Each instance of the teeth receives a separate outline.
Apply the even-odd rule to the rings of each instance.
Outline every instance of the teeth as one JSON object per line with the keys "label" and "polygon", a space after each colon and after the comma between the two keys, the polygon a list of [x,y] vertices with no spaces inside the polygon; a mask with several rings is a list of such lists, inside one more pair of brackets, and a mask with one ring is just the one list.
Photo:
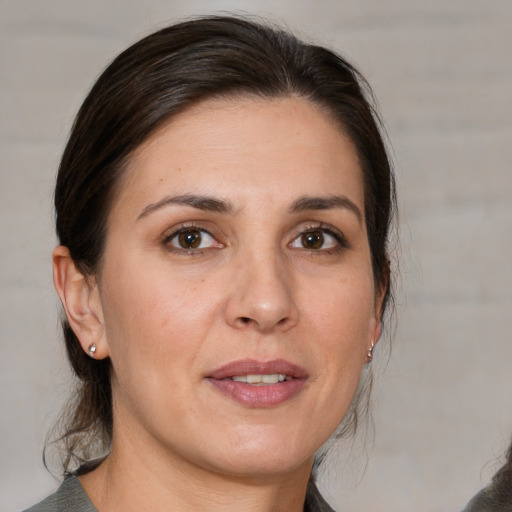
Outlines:
{"label": "teeth", "polygon": [[277,374],[255,375],[250,374],[248,375],[233,376],[232,379],[233,381],[246,383],[255,385],[262,384],[276,384],[292,378],[284,374]]}

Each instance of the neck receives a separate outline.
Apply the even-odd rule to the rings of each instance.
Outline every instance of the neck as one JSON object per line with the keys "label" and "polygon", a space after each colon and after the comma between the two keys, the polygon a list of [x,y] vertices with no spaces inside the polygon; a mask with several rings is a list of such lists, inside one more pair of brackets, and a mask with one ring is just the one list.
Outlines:
{"label": "neck", "polygon": [[154,453],[141,452],[134,447],[120,446],[113,443],[111,455],[95,470],[79,478],[89,497],[99,512],[127,512],[144,510],[192,512],[231,512],[243,510],[247,512],[302,512],[312,464],[312,459],[286,473],[259,475],[229,475],[206,468],[202,468],[181,460],[164,461]]}

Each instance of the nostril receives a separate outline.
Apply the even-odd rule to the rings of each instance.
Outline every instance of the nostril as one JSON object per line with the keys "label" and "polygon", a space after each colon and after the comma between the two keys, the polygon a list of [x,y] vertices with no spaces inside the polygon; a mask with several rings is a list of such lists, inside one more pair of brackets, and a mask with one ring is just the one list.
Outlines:
{"label": "nostril", "polygon": [[241,322],[245,324],[248,324],[250,322],[250,318],[246,317],[240,317]]}

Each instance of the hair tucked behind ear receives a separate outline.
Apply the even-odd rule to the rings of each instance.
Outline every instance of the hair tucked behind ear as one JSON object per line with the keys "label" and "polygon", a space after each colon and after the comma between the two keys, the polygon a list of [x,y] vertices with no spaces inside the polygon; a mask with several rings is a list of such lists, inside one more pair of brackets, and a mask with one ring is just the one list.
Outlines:
{"label": "hair tucked behind ear", "polygon": [[[324,48],[301,42],[291,34],[267,24],[239,18],[212,16],[187,21],[165,28],[146,37],[123,52],[106,68],[90,91],[78,113],[60,164],[55,191],[56,227],[60,243],[68,248],[76,267],[86,276],[100,274],[106,235],[107,219],[126,164],[135,149],[162,125],[178,113],[201,101],[216,97],[254,96],[266,98],[296,96],[319,105],[335,119],[355,145],[363,169],[365,200],[365,215],[376,287],[384,298],[381,309],[384,314],[390,291],[389,264],[387,249],[389,227],[396,207],[393,174],[380,130],[380,121],[374,109],[370,87],[358,71],[341,57]],[[76,376],[77,389],[61,419],[61,434],[56,437],[65,445],[64,470],[69,471],[85,460],[109,452],[113,426],[109,360],[92,360],[83,351],[68,323],[64,320],[63,327],[69,360]],[[357,424],[359,407],[354,406],[346,422],[347,430]]]}

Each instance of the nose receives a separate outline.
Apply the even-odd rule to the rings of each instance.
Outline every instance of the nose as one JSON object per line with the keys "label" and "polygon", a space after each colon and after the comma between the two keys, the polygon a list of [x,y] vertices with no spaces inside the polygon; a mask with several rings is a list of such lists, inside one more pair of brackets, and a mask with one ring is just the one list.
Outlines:
{"label": "nose", "polygon": [[254,257],[245,258],[235,271],[236,275],[231,284],[231,292],[226,312],[228,322],[232,327],[243,330],[253,329],[261,333],[269,333],[273,331],[286,331],[297,324],[299,316],[298,309],[293,296],[293,284],[291,275],[286,266],[273,252],[269,251],[271,253],[266,257],[261,253]]}

